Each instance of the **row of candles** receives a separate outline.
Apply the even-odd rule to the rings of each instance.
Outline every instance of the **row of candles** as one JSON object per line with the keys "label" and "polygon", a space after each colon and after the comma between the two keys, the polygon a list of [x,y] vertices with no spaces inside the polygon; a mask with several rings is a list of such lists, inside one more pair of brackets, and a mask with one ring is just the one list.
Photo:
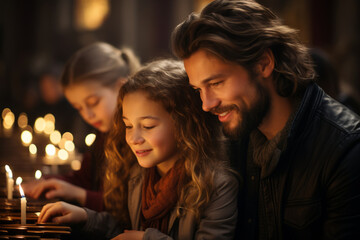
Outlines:
{"label": "row of candles", "polygon": [[[21,198],[20,198],[21,218],[21,224],[24,225],[26,224],[26,213],[27,201],[23,190],[21,186],[22,180],[21,176],[16,179],[16,185],[18,185]],[[14,182],[13,175],[11,168],[7,165],[5,165],[6,176],[7,182],[7,198],[10,200],[14,199],[13,198]],[[35,173],[35,177],[38,181],[40,179],[42,174],[40,170],[37,170]]]}
{"label": "row of candles", "polygon": [[[59,164],[64,163],[71,158],[72,158],[71,166],[73,170],[79,170],[81,166],[81,162],[75,158],[75,146],[73,136],[69,131],[62,134],[57,130],[55,128],[55,117],[50,113],[36,119],[33,128],[28,124],[28,119],[26,113],[20,113],[17,121],[18,125],[22,130],[21,135],[21,139],[22,145],[28,147],[30,159],[36,159],[38,150],[37,146],[33,142],[33,131],[38,134],[44,133],[49,136],[50,143],[45,146],[45,156],[44,161],[48,164]],[[15,115],[8,107],[2,110],[2,117],[3,121],[2,124],[5,131],[12,132],[12,129],[15,122]],[[85,138],[85,144],[90,147],[95,140],[96,135],[90,132]]]}
{"label": "row of candles", "polygon": [[[73,136],[69,131],[62,134],[59,131],[55,130],[55,117],[51,114],[47,114],[43,117],[37,118],[34,124],[34,130],[28,123],[28,116],[24,113],[20,113],[17,122],[19,127],[22,131],[20,136],[21,138],[22,145],[28,147],[31,159],[36,159],[37,155],[37,147],[33,142],[33,131],[38,134],[44,133],[49,136],[50,143],[45,146],[45,156],[44,161],[49,164],[56,164],[58,160],[66,162],[70,157],[75,158],[75,145],[73,141]],[[2,126],[4,130],[4,135],[9,136],[12,134],[13,126],[15,122],[15,115],[8,107],[2,110]],[[15,184],[19,186],[21,211],[21,224],[26,225],[26,209],[27,201],[23,190],[21,186],[22,178],[18,177]],[[7,184],[7,199],[13,199],[14,181],[12,171],[8,165],[5,165]],[[85,142],[86,146],[91,146],[96,137],[94,133],[86,135]],[[74,159],[71,163],[71,168],[74,170],[79,170],[81,166],[81,161]],[[40,179],[42,174],[40,170],[35,171],[35,179]]]}

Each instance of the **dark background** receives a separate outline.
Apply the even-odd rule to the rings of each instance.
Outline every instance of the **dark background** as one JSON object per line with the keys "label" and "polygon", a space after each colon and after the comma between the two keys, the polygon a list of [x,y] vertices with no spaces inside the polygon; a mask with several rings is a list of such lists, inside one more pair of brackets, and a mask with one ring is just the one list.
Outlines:
{"label": "dark background", "polygon": [[[192,11],[197,11],[208,1],[194,0],[1,0],[0,5],[0,111],[5,107],[9,107],[17,114],[21,112],[31,112],[38,92],[38,86],[39,76],[45,67],[54,64],[60,66],[78,49],[95,41],[106,41],[118,47],[125,46],[131,47],[140,58],[142,62],[158,57],[171,56],[170,43],[169,39],[172,29]],[[258,1],[268,7],[281,16],[286,24],[298,29],[300,37],[305,44],[312,48],[320,49],[326,55],[334,70],[333,74],[340,83],[340,91],[354,98],[356,102],[360,102],[360,63],[359,37],[360,33],[360,1],[356,0],[263,0]],[[92,4],[98,4],[94,9],[108,7],[108,11],[102,23],[98,28],[92,29],[87,28],[80,22],[84,8],[91,8]]]}

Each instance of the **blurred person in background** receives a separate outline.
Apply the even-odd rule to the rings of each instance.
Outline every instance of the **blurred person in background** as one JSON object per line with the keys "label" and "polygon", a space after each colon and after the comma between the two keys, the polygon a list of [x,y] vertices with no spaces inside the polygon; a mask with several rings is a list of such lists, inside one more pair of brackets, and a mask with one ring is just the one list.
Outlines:
{"label": "blurred person in background", "polygon": [[67,62],[61,78],[61,84],[66,98],[69,102],[80,114],[85,121],[97,130],[96,140],[90,151],[84,153],[80,171],[74,171],[68,175],[64,176],[46,177],[45,180],[30,182],[24,184],[24,189],[28,197],[37,198],[43,196],[48,199],[62,199],[66,201],[98,211],[103,210],[103,199],[102,182],[104,174],[104,140],[110,128],[116,107],[118,92],[122,85],[127,81],[127,77],[132,74],[140,67],[140,63],[138,59],[130,49],[118,49],[106,43],[98,42],[78,50]]}

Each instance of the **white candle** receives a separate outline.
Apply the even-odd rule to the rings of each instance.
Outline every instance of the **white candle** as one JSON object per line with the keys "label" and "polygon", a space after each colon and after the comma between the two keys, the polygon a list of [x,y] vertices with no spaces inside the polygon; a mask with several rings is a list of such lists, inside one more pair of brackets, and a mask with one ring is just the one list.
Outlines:
{"label": "white candle", "polygon": [[7,196],[9,200],[13,199],[13,191],[14,181],[12,171],[8,165],[5,165],[6,174],[7,178]]}
{"label": "white candle", "polygon": [[21,197],[21,225],[26,225],[26,209],[27,201],[22,188],[20,184],[19,187],[19,189]]}

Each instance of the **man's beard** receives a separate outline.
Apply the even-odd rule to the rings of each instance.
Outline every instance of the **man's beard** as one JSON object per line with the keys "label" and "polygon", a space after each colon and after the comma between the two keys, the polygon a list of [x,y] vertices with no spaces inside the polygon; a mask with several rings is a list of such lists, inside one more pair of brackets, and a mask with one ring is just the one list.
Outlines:
{"label": "man's beard", "polygon": [[252,106],[251,105],[249,110],[244,103],[243,101],[241,110],[237,105],[226,106],[214,109],[215,110],[211,112],[223,112],[228,110],[232,110],[236,112],[236,114],[242,118],[237,121],[239,121],[235,127],[231,127],[231,122],[227,122],[223,123],[223,131],[226,136],[232,139],[237,139],[244,136],[249,134],[253,130],[259,126],[264,118],[268,112],[270,107],[270,96],[268,90],[262,86],[257,82],[255,84],[258,94],[256,99]]}

